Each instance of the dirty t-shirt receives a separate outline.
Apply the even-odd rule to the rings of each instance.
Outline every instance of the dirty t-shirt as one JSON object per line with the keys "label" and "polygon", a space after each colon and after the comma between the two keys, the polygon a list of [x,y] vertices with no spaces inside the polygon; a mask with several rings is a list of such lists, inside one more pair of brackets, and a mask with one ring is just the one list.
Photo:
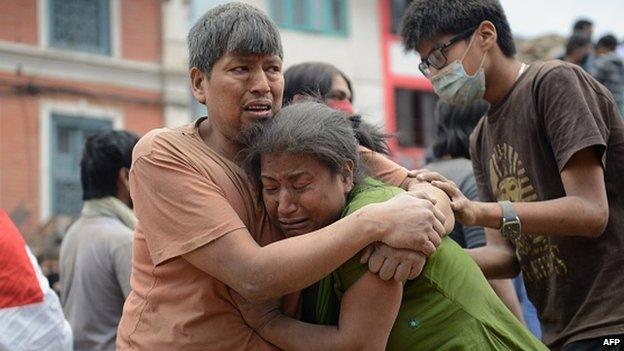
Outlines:
{"label": "dirty t-shirt", "polygon": [[525,232],[514,244],[522,269],[529,297],[537,308],[544,333],[544,340],[552,349],[560,349],[566,344],[574,341],[624,332],[624,276],[621,272],[624,265],[624,183],[624,127],[611,94],[579,67],[557,61],[533,63],[518,79],[506,97],[498,104],[492,107],[487,116],[480,121],[471,138],[471,152],[480,198],[485,201],[508,200],[514,202],[544,201],[564,197],[565,193],[560,173],[574,153],[591,146],[599,153],[603,165],[610,215],[606,230],[600,237],[592,238],[565,236],[536,236]]}
{"label": "dirty t-shirt", "polygon": [[[138,221],[134,236],[131,284],[132,291],[126,301],[118,330],[117,347],[122,350],[271,350],[276,348],[262,339],[245,324],[225,284],[190,264],[180,257],[237,229],[247,228],[256,241],[263,246],[283,238],[278,229],[270,224],[265,209],[244,172],[239,166],[207,147],[200,137],[197,127],[203,118],[194,123],[175,129],[159,129],[146,134],[135,147],[130,175],[130,189]],[[370,161],[368,168],[396,183],[405,180],[406,171],[382,157],[361,149],[364,158]],[[284,298],[283,313],[296,318],[299,306],[299,293],[294,293]]]}

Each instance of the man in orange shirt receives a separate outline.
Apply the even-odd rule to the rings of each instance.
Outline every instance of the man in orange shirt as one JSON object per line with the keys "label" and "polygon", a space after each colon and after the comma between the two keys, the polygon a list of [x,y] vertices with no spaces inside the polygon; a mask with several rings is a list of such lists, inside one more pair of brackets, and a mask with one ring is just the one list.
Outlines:
{"label": "man in orange shirt", "polygon": [[[274,346],[264,341],[245,324],[229,291],[233,289],[248,300],[263,300],[289,294],[284,300],[283,312],[291,316],[297,315],[299,301],[297,291],[319,280],[371,243],[381,242],[398,249],[410,249],[399,252],[412,259],[401,262],[394,256],[383,265],[383,255],[376,255],[372,268],[400,279],[418,275],[422,256],[433,253],[442,236],[453,227],[453,217],[445,194],[429,185],[423,185],[423,192],[397,196],[385,203],[366,206],[353,215],[312,233],[283,240],[278,228],[270,222],[258,194],[237,161],[236,156],[244,145],[245,133],[254,124],[270,119],[281,106],[283,93],[282,50],[278,29],[266,15],[249,5],[232,3],[211,9],[191,29],[189,40],[192,91],[196,99],[207,106],[208,116],[182,128],[154,130],[143,137],[135,147],[130,177],[130,188],[138,220],[133,245],[132,291],[126,301],[118,332],[117,347],[122,350],[272,350]],[[369,151],[361,151],[371,173],[394,185],[408,184],[406,170]],[[305,225],[306,218],[290,225]],[[367,325],[358,330],[366,333]]]}

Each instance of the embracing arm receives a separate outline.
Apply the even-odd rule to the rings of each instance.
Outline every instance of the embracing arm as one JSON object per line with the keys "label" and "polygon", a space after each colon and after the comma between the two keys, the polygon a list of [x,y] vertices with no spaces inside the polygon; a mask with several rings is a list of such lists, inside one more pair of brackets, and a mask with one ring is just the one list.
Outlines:
{"label": "embracing arm", "polygon": [[440,210],[445,217],[446,221],[444,222],[445,234],[451,233],[455,224],[455,217],[450,204],[450,197],[442,190],[433,186],[427,182],[420,182],[415,178],[410,177],[406,178],[401,187],[406,190],[412,192],[423,193],[427,195],[427,197],[433,199],[436,207]]}
{"label": "embracing arm", "polygon": [[[257,331],[264,339],[284,350],[384,350],[391,330],[399,310],[402,297],[402,283],[394,281],[384,281],[370,272],[366,272],[344,295],[341,302],[339,325],[335,326],[316,325],[302,322],[285,316],[274,310],[271,316],[264,318],[269,321],[257,326]],[[249,316],[243,306],[240,311],[247,320]]]}
{"label": "embracing arm", "polygon": [[[319,280],[353,256],[367,245],[376,241],[382,241],[390,246],[432,253],[441,240],[438,233],[443,232],[443,226],[433,213],[435,209],[429,201],[415,198],[407,193],[396,196],[387,202],[365,206],[354,213],[326,227],[307,234],[285,239],[260,248],[245,228],[236,230],[183,256],[191,264],[223,282],[248,299],[253,300],[262,300],[284,295],[304,288]],[[434,222],[433,226],[426,224],[430,231],[420,231],[419,219],[425,219],[424,223]]]}
{"label": "embracing arm", "polygon": [[454,226],[454,215],[450,205],[450,199],[444,192],[428,184],[417,180],[415,177],[420,171],[409,171],[403,167],[397,164],[385,156],[360,146],[358,150],[363,161],[372,177],[376,178],[390,185],[402,188],[407,191],[416,192],[424,194],[428,197],[434,199],[437,207],[447,220],[443,223],[447,234],[451,232]]}

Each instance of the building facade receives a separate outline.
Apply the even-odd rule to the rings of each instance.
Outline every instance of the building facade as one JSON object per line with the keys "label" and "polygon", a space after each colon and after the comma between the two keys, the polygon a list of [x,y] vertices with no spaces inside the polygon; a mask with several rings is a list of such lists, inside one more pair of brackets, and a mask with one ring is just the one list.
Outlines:
{"label": "building facade", "polygon": [[183,0],[2,0],[0,4],[0,207],[8,212],[26,236],[37,233],[54,216],[76,216],[82,206],[79,163],[85,139],[99,130],[126,129],[141,135],[154,128],[185,123],[190,120],[185,39],[188,20],[188,2]]}

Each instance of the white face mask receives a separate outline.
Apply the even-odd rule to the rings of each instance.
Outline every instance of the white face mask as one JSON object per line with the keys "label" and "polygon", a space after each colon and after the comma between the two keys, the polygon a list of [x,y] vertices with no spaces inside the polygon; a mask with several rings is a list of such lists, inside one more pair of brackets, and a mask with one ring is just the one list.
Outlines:
{"label": "white face mask", "polygon": [[462,63],[470,48],[474,40],[474,34],[467,48],[460,60],[456,60],[445,67],[434,76],[431,79],[435,92],[443,101],[453,105],[465,106],[483,98],[486,89],[485,82],[485,77],[483,69],[483,65],[485,57],[485,52],[478,70],[473,76],[469,76],[466,72]]}

